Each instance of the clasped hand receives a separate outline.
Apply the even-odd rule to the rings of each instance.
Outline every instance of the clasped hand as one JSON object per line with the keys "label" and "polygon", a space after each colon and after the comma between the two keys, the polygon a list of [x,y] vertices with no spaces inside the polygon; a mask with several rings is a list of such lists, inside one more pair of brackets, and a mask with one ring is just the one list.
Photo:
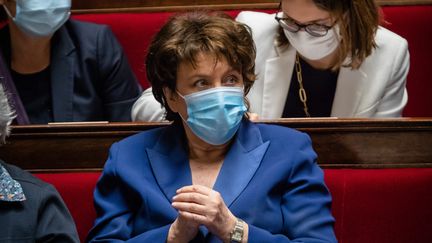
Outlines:
{"label": "clasped hand", "polygon": [[196,236],[199,226],[203,225],[213,234],[220,238],[224,242],[229,242],[231,230],[234,228],[236,221],[236,217],[233,215],[225,204],[219,192],[213,190],[207,187],[199,185],[192,185],[183,187],[177,190],[177,194],[172,198],[172,206],[179,211],[178,217],[171,226],[168,239],[172,239],[175,242],[188,242]]}

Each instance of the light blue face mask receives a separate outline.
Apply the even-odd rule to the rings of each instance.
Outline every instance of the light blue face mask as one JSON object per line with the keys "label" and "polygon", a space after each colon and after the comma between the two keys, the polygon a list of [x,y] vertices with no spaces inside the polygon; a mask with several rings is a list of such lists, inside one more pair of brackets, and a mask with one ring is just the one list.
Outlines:
{"label": "light blue face mask", "polygon": [[217,87],[197,92],[184,96],[180,95],[185,101],[187,105],[188,118],[186,122],[194,134],[206,142],[213,145],[220,145],[229,141],[237,131],[243,116],[246,110],[244,103],[244,93],[242,87]]}
{"label": "light blue face mask", "polygon": [[14,18],[4,4],[3,6],[5,10],[19,28],[25,33],[32,36],[43,37],[51,35],[61,27],[68,19],[70,15],[71,0],[16,0],[16,13]]}

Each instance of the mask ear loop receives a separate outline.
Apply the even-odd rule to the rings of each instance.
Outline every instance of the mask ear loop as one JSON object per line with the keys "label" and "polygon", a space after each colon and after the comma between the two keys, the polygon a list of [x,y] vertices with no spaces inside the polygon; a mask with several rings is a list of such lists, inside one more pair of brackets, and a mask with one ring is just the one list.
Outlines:
{"label": "mask ear loop", "polygon": [[179,92],[178,91],[176,88],[176,93],[182,98],[185,100],[185,96],[184,96]]}
{"label": "mask ear loop", "polygon": [[[186,104],[187,104],[186,101],[185,96],[184,96],[178,92],[177,88],[176,90],[176,93],[183,99]],[[185,120],[182,116],[180,112],[177,112],[177,113],[186,124],[187,124],[187,120]]]}

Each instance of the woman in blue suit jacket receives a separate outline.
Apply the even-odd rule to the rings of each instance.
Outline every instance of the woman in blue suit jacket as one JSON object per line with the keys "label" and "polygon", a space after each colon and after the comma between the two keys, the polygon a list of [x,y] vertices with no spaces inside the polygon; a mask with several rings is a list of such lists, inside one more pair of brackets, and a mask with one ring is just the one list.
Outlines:
{"label": "woman in blue suit jacket", "polygon": [[255,51],[249,29],[244,25],[218,15],[206,15],[202,13],[190,13],[173,17],[164,25],[151,44],[146,62],[147,74],[152,84],[155,97],[167,109],[167,118],[174,122],[170,125],[141,133],[114,144],[94,194],[97,217],[95,224],[88,237],[88,242],[295,242],[336,242],[333,227],[334,220],[330,211],[331,197],[324,183],[322,171],[316,163],[316,155],[313,151],[310,138],[305,134],[283,127],[251,123],[245,116],[246,108],[245,95],[253,85]]}

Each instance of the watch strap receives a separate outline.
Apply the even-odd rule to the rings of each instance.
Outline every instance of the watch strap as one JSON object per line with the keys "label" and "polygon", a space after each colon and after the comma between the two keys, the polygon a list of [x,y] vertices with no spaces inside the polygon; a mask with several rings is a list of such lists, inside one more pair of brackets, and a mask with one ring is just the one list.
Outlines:
{"label": "watch strap", "polygon": [[241,243],[243,239],[244,231],[244,221],[238,218],[237,217],[236,223],[233,229],[230,234],[230,241],[233,243]]}

